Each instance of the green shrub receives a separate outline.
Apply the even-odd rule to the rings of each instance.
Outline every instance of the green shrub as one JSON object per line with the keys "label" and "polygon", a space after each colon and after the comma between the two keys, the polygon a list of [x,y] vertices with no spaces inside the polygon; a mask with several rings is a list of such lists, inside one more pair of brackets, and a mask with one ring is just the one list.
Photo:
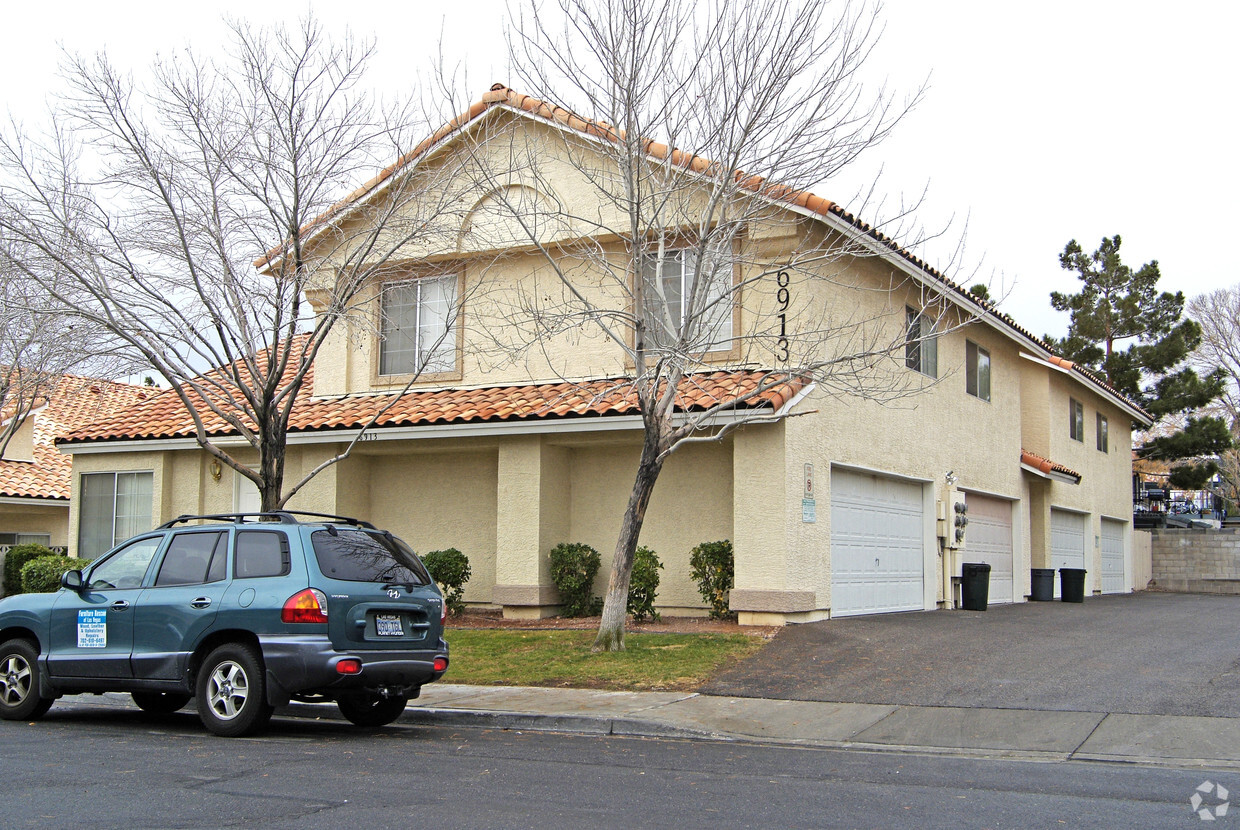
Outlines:
{"label": "green shrub", "polygon": [[428,571],[443,592],[445,604],[449,613],[456,614],[464,610],[463,593],[464,587],[472,575],[468,557],[454,547],[444,550],[430,552],[421,558]]}
{"label": "green shrub", "polygon": [[27,562],[21,570],[21,580],[24,593],[51,593],[59,589],[61,577],[66,572],[80,569],[89,563],[81,559],[55,555],[41,557]]}
{"label": "green shrub", "polygon": [[729,540],[701,543],[692,550],[690,559],[691,577],[697,583],[699,592],[703,598],[711,607],[710,618],[723,618],[730,615],[729,604],[729,593],[734,583],[734,568],[733,547]]}
{"label": "green shrub", "polygon": [[639,546],[635,552],[627,603],[627,610],[636,623],[646,619],[660,620],[660,614],[653,608],[660,580],[659,572],[663,567],[654,551],[645,546]]}
{"label": "green shrub", "polygon": [[22,544],[12,546],[5,557],[4,566],[4,588],[8,595],[14,595],[23,593],[22,580],[21,576],[23,567],[32,560],[42,557],[55,556],[54,552],[46,546],[38,544]]}
{"label": "green shrub", "polygon": [[564,616],[571,617],[595,616],[601,612],[602,600],[593,595],[593,583],[601,562],[599,553],[588,545],[577,543],[561,543],[550,552],[551,577],[561,597]]}

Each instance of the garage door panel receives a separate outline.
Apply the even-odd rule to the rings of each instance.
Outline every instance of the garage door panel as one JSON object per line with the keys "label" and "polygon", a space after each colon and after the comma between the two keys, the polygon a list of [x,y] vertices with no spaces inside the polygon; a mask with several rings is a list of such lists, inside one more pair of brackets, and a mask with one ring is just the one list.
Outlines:
{"label": "garage door panel", "polygon": [[1101,589],[1103,593],[1121,593],[1125,591],[1126,584],[1125,563],[1125,540],[1126,523],[1116,520],[1103,518],[1101,522]]}
{"label": "garage door panel", "polygon": [[923,606],[923,519],[922,486],[916,483],[875,475],[836,470],[832,474],[831,508],[832,522],[832,613],[839,616],[890,611],[920,610]]}
{"label": "garage door panel", "polygon": [[[1086,515],[1051,508],[1051,567],[1057,571],[1062,568],[1070,568],[1085,569]],[[1060,595],[1060,580],[1057,575],[1055,583],[1055,597]]]}
{"label": "garage door panel", "polygon": [[1012,512],[1011,502],[995,498],[966,494],[969,520],[963,562],[991,564],[988,601],[993,604],[1013,602],[1013,578],[1014,574],[1013,551]]}

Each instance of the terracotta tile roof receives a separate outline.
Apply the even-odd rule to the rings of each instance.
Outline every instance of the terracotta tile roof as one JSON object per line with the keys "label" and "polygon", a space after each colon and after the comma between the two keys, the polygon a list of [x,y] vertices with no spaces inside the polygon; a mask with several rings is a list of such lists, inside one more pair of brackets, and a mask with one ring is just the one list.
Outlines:
{"label": "terracotta tile roof", "polygon": [[[395,427],[639,415],[637,398],[630,380],[619,378],[586,381],[516,385],[466,389],[417,390],[396,396],[380,394],[358,395],[327,399],[313,399],[307,389],[295,404],[290,421],[290,433],[359,428],[385,406],[392,404],[376,421],[376,429]],[[753,394],[738,408],[783,407],[805,384],[799,379],[758,371],[724,371],[690,376],[681,382],[677,407],[683,411],[702,411],[717,404]],[[59,443],[70,444],[98,440],[166,439],[194,436],[194,426],[176,394],[165,390],[158,395],[102,421],[65,435]],[[220,435],[236,432],[217,416],[205,417],[209,434]],[[765,382],[770,387],[758,391]]]}
{"label": "terracotta tile roof", "polygon": [[[583,117],[555,104],[517,92],[498,82],[475,103],[442,126],[415,147],[305,226],[304,231],[308,234],[327,224],[351,205],[362,200],[396,172],[468,125],[492,108],[502,106],[528,113],[603,140],[619,140],[624,132],[604,122]],[[990,302],[979,298],[885,234],[832,201],[809,192],[767,182],[761,177],[738,170],[733,174],[740,185],[767,198],[788,203],[820,215],[837,217],[961,297],[981,307],[983,311],[1053,355],[1053,351],[1047,343]],[[648,139],[644,147],[653,156],[698,172],[707,172],[716,165],[711,161]],[[1122,393],[1093,373],[1064,360],[1065,367],[1122,400],[1128,400]],[[253,263],[261,270],[278,261],[282,249],[277,245]],[[1131,401],[1127,402],[1151,420],[1151,415]]]}
{"label": "terracotta tile roof", "polygon": [[150,398],[155,390],[128,384],[63,374],[43,407],[34,413],[32,461],[0,460],[0,496],[47,499],[68,499],[70,494],[71,458],[57,451],[54,442],[58,435],[80,429],[91,423],[108,417],[113,413]]}
{"label": "terracotta tile roof", "polygon": [[[108,418],[82,425],[76,430],[66,431],[57,440],[58,444],[96,439],[131,439],[185,437],[196,435],[194,422],[174,389],[159,389],[148,399],[113,413]],[[202,376],[203,380],[199,385],[209,400],[222,410],[241,414],[244,421],[252,426],[252,420],[244,417],[242,409],[228,397],[241,397],[240,390],[231,376],[235,373],[243,378],[248,377],[249,371],[239,359],[225,368],[216,368]],[[193,389],[188,389],[188,396],[194,403],[208,435],[236,434],[235,428],[205,404],[203,396]],[[287,353],[290,359],[277,388],[287,389],[300,364],[299,358],[309,342],[309,335],[302,334],[281,344],[280,354]],[[300,390],[296,405],[310,400],[312,394],[314,369],[311,365]],[[263,350],[257,354],[256,362],[261,372],[267,371],[269,350]]]}
{"label": "terracotta tile roof", "polygon": [[1079,482],[1083,478],[1081,474],[1063,465],[1029,451],[1022,449],[1021,454],[1021,463],[1034,468],[1045,474],[1056,473],[1075,478]]}

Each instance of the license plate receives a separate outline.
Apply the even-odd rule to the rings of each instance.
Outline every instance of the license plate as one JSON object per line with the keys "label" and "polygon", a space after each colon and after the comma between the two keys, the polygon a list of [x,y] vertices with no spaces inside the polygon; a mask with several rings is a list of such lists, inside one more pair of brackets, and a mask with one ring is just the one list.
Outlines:
{"label": "license plate", "polygon": [[400,617],[396,615],[376,615],[375,619],[376,627],[376,632],[378,636],[393,636],[397,637],[404,636],[404,633]]}

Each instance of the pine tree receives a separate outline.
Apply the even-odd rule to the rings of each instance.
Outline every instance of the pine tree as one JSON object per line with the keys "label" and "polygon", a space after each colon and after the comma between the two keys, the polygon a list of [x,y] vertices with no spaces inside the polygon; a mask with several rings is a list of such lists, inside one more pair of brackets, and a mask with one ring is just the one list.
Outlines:
{"label": "pine tree", "polygon": [[1120,255],[1121,237],[1103,238],[1097,250],[1087,255],[1075,239],[1069,242],[1060,256],[1061,267],[1076,273],[1083,286],[1078,294],[1050,293],[1053,308],[1072,314],[1066,338],[1044,338],[1065,357],[1100,374],[1111,385],[1159,419],[1175,426],[1144,443],[1137,452],[1144,458],[1173,462],[1171,486],[1198,490],[1219,469],[1212,457],[1231,446],[1230,432],[1222,419],[1194,414],[1223,393],[1224,374],[1221,368],[1200,377],[1193,368],[1182,365],[1201,342],[1201,328],[1195,321],[1183,318],[1184,294],[1156,290],[1161,274],[1156,259],[1135,270],[1123,264]]}

